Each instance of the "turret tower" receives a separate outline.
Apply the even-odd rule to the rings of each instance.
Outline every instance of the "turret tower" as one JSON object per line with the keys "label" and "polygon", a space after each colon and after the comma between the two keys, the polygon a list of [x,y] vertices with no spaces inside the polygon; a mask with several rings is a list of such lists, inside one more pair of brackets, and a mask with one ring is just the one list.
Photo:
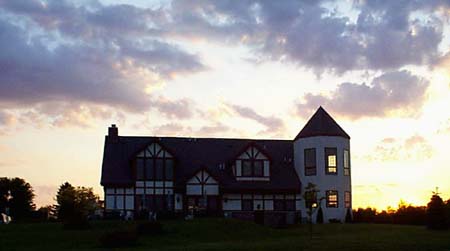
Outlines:
{"label": "turret tower", "polygon": [[[299,133],[294,140],[294,153],[295,169],[302,183],[302,192],[309,183],[313,183],[320,192],[316,195],[317,199],[323,198],[317,206],[322,208],[324,219],[324,223],[334,219],[344,222],[347,211],[352,209],[351,183],[350,160],[350,137],[321,106],[318,109]],[[302,203],[302,212],[306,212],[306,203]],[[316,216],[318,209],[313,216],[313,221],[316,222]]]}

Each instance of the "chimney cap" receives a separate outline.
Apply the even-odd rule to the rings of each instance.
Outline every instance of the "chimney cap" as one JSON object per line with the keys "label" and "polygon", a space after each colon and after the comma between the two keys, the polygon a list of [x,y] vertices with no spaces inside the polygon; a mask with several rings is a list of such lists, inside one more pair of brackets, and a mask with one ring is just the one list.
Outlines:
{"label": "chimney cap", "polygon": [[116,124],[111,124],[112,129],[113,128],[116,128]]}

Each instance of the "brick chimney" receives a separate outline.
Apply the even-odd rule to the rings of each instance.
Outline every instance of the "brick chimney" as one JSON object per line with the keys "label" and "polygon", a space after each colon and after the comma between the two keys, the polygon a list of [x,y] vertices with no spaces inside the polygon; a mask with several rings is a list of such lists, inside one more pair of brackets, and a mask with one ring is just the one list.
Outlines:
{"label": "brick chimney", "polygon": [[118,142],[119,138],[118,133],[118,129],[115,124],[112,124],[111,127],[108,128],[108,136],[109,142],[116,143]]}

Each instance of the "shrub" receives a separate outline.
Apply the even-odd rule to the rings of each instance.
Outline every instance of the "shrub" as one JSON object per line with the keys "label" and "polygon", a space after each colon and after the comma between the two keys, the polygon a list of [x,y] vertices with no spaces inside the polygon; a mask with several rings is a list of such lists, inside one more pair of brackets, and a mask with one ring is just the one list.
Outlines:
{"label": "shrub", "polygon": [[80,212],[66,218],[63,222],[63,228],[69,230],[80,230],[89,229],[90,227],[90,225],[86,216]]}
{"label": "shrub", "polygon": [[102,247],[109,248],[126,247],[135,246],[137,242],[138,238],[138,237],[135,231],[125,230],[119,230],[121,231],[116,231],[104,234],[105,235],[100,236],[99,241]]}
{"label": "shrub", "polygon": [[143,234],[149,234],[153,235],[160,234],[164,233],[163,227],[161,223],[157,221],[149,221],[151,222],[146,222],[138,224],[136,229],[138,234],[142,235]]}
{"label": "shrub", "polygon": [[329,218],[329,223],[341,223],[341,220],[340,219],[332,218],[330,220]]}
{"label": "shrub", "polygon": [[316,223],[321,224],[324,222],[324,218],[322,208],[320,207],[318,211],[316,219]]}
{"label": "shrub", "polygon": [[346,214],[345,219],[345,223],[352,223],[352,217],[351,213],[350,208],[348,208]]}

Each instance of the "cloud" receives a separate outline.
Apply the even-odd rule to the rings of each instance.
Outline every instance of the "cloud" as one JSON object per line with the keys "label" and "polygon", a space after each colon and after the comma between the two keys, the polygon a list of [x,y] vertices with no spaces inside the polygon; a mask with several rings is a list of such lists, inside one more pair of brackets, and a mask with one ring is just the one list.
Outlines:
{"label": "cloud", "polygon": [[[164,81],[170,81],[175,75],[194,73],[206,69],[198,56],[190,53],[178,46],[149,35],[152,28],[150,22],[152,18],[158,18],[158,13],[152,10],[139,8],[128,5],[118,5],[106,6],[92,2],[86,5],[77,5],[68,1],[0,1],[0,85],[0,108],[7,110],[28,110],[29,118],[38,120],[43,115],[48,116],[54,126],[78,125],[83,127],[88,126],[90,118],[105,118],[105,114],[126,112],[141,113],[155,107],[169,117],[185,118],[189,116],[186,100],[168,100],[152,96],[148,90]],[[53,105],[53,111],[48,110]],[[178,107],[180,111],[172,110]]]}
{"label": "cloud", "polygon": [[179,136],[185,136],[189,135],[192,130],[190,127],[185,127],[184,125],[180,123],[172,122],[173,123],[168,123],[155,127],[151,129],[153,134],[156,135]]}
{"label": "cloud", "polygon": [[[52,115],[51,119],[57,124],[64,125],[77,124],[84,127],[83,118],[76,118],[81,110],[81,116],[102,118],[102,110],[108,107],[112,110],[140,114],[153,108],[170,119],[186,119],[194,116],[193,105],[188,99],[170,100],[165,97],[156,97],[150,93],[151,87],[173,79],[176,75],[197,73],[208,69],[200,56],[188,50],[191,39],[201,39],[229,46],[247,46],[258,61],[265,60],[289,62],[319,72],[330,71],[340,73],[355,70],[389,70],[408,65],[424,65],[439,59],[438,46],[442,39],[442,18],[436,10],[449,7],[444,2],[434,1],[425,3],[386,1],[357,1],[353,3],[350,16],[332,7],[337,3],[328,1],[241,1],[232,3],[225,1],[174,1],[161,7],[143,8],[127,4],[105,4],[95,1],[0,1],[0,100],[0,108],[23,109],[57,103],[69,109]],[[407,97],[393,83],[396,73],[401,83],[408,77],[406,73],[389,72],[373,81],[371,85],[346,83],[340,84],[335,94],[340,97],[306,94],[303,103],[307,108],[313,103],[342,104],[336,109],[353,118],[365,117],[363,109],[368,109],[368,116],[380,116],[406,104],[410,112],[416,108]],[[266,126],[269,134],[281,130],[283,122],[273,116],[265,117],[242,107],[234,107],[235,112]],[[354,99],[362,92],[368,92],[368,100],[362,103],[366,106],[348,108],[345,98]],[[412,83],[407,92],[411,99],[423,97],[411,91],[424,90]],[[382,108],[375,107],[374,100],[379,98],[383,101]],[[425,14],[426,18],[419,18],[417,13]],[[73,104],[75,108],[68,108],[68,104]]]}
{"label": "cloud", "polygon": [[216,136],[223,137],[224,134],[231,130],[231,128],[224,124],[219,122],[215,122],[215,123],[211,125],[207,125],[200,127],[197,131],[197,133],[203,136]]}
{"label": "cloud", "polygon": [[387,116],[393,112],[400,112],[407,117],[419,113],[422,106],[426,98],[426,91],[430,83],[423,78],[413,75],[410,71],[403,70],[385,73],[373,79],[370,85],[365,84],[347,83],[339,84],[335,90],[327,94],[316,94],[308,93],[304,95],[302,101],[298,101],[296,105],[297,114],[304,117],[314,111],[317,107],[321,105],[336,114],[353,119],[357,119],[365,117],[382,117]]}
{"label": "cloud", "polygon": [[185,98],[176,100],[171,100],[164,97],[158,97],[151,101],[152,107],[158,110],[162,114],[169,118],[174,119],[186,119],[190,118],[194,116],[194,108],[195,104],[193,100]]}
{"label": "cloud", "polygon": [[[187,39],[201,39],[232,45],[241,44],[247,46],[262,60],[278,60],[292,62],[320,73],[324,71],[333,71],[339,73],[358,69],[390,70],[407,65],[423,65],[433,61],[439,56],[438,47],[443,38],[442,17],[438,10],[449,7],[445,1],[355,1],[351,7],[352,15],[339,12],[336,1],[265,1],[261,0],[232,2],[222,1],[197,1],[175,0],[163,7],[153,8],[141,8],[131,5],[103,5],[97,2],[77,5],[68,1],[52,1],[41,2],[1,1],[1,6],[10,12],[28,17],[48,31],[56,31],[68,37],[92,41],[100,40],[106,43],[111,42],[126,49],[130,37],[135,37],[133,45],[144,37],[149,37],[155,41]],[[200,67],[195,61],[185,70]],[[136,55],[135,47],[125,51],[131,55]],[[182,60],[192,61],[191,55]],[[428,18],[419,18],[418,13]],[[136,53],[145,57],[145,53]],[[153,59],[154,53],[150,53]]]}
{"label": "cloud", "polygon": [[386,138],[380,141],[380,142],[375,148],[372,155],[365,157],[370,161],[380,161],[384,162],[389,161],[423,161],[429,159],[433,156],[433,148],[426,139],[422,136],[417,134],[403,139]]}
{"label": "cloud", "polygon": [[440,123],[439,127],[436,132],[438,134],[443,134],[450,133],[450,118],[445,121]]}
{"label": "cloud", "polygon": [[10,113],[5,111],[0,111],[0,127],[4,126],[8,126],[14,124],[16,120],[14,116]]}
{"label": "cloud", "polygon": [[223,137],[224,133],[225,133],[231,130],[231,128],[219,122],[214,122],[213,124],[200,126],[199,128],[193,128],[189,126],[186,126],[180,123],[174,122],[170,123],[167,123],[150,129],[154,135],[180,136],[184,137],[188,136],[195,137],[193,136],[206,137]]}
{"label": "cloud", "polygon": [[[407,2],[385,1],[381,4],[372,4],[368,1],[361,1],[353,4],[352,11],[358,14],[355,20],[325,5],[337,3],[332,1],[298,1],[239,1],[239,3],[229,3],[225,1],[172,1],[172,7],[167,14],[173,21],[161,25],[161,30],[173,36],[204,38],[232,44],[239,43],[249,46],[262,60],[278,60],[292,62],[320,73],[324,71],[343,72],[362,69],[391,70],[407,65],[423,65],[433,61],[439,56],[438,47],[443,37],[442,21],[434,11],[442,7],[444,3],[411,4]],[[423,20],[414,16],[418,12],[428,15],[429,19]],[[189,12],[183,11],[189,8]]]}
{"label": "cloud", "polygon": [[258,113],[254,110],[248,107],[240,106],[241,105],[227,104],[228,108],[235,114],[240,116],[240,117],[252,120],[266,127],[267,129],[257,134],[274,134],[279,135],[283,133],[285,129],[284,122],[279,118],[272,116],[263,116]]}

